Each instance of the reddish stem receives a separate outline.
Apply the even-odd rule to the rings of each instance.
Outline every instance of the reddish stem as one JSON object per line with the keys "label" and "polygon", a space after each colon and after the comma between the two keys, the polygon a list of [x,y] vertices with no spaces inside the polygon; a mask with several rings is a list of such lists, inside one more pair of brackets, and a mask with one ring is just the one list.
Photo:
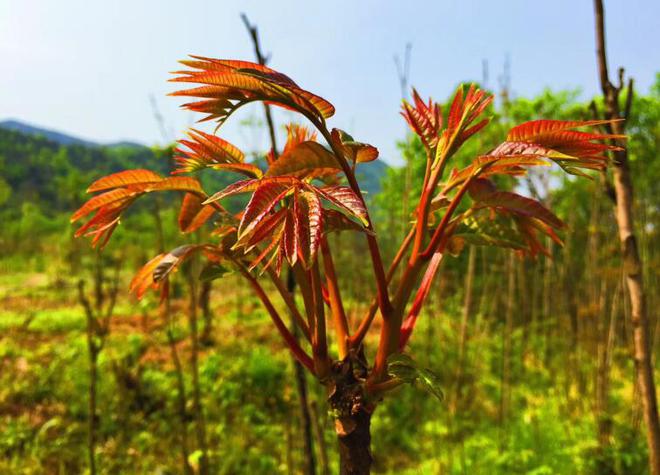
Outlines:
{"label": "reddish stem", "polygon": [[[367,313],[361,322],[355,334],[350,339],[350,346],[354,348],[359,346],[365,337],[378,310],[378,301],[376,297],[372,302]],[[415,228],[413,227],[408,234],[402,243],[397,253],[388,270],[387,277],[386,275],[388,286],[391,281],[398,266],[402,260],[414,236]]]}
{"label": "reddish stem", "polygon": [[347,354],[348,340],[349,336],[348,323],[342,301],[330,248],[325,237],[321,238],[321,247],[328,291],[331,310],[333,317],[334,325],[337,336],[339,359],[343,359]]}
{"label": "reddish stem", "polygon": [[277,275],[273,269],[269,266],[266,270],[271,280],[274,284],[291,313],[294,321],[300,328],[308,342],[311,342],[310,331],[309,326],[300,313],[291,294],[282,281]]}
{"label": "reddish stem", "polygon": [[290,332],[284,323],[264,290],[257,280],[249,272],[243,265],[234,260],[242,275],[249,281],[255,292],[262,302],[278,330],[296,359],[314,374],[315,374],[314,362],[300,346],[293,335]]}
{"label": "reddish stem", "polygon": [[431,239],[431,241],[427,247],[421,255],[425,259],[429,259],[435,252],[451,219],[454,212],[460,203],[468,188],[471,183],[479,174],[475,174],[465,180],[450,203],[440,223],[436,229]]}
{"label": "reddish stem", "polygon": [[315,311],[315,316],[313,330],[314,334],[313,339],[314,343],[313,348],[313,360],[316,373],[322,381],[329,370],[328,348],[327,343],[325,315],[325,303],[323,297],[321,280],[318,261],[318,259],[314,264],[310,272],[311,276]]}
{"label": "reddish stem", "polygon": [[[373,224],[367,210],[367,223],[366,227],[369,232],[365,233],[378,289],[378,296],[379,306],[384,319],[388,320],[392,310],[384,268],[378,243],[376,239]],[[310,118],[324,137],[330,146],[339,163],[351,189],[357,194],[364,204],[364,198],[361,192],[359,185],[351,168],[348,164],[341,150],[338,149],[325,125],[314,118]]]}

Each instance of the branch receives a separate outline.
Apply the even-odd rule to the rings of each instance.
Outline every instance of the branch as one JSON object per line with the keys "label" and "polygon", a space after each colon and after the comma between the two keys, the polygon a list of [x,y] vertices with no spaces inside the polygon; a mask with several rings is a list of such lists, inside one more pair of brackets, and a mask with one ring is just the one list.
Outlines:
{"label": "branch", "polygon": [[604,95],[607,96],[614,88],[609,79],[606,52],[606,45],[604,25],[604,12],[602,0],[594,0],[596,27],[596,38],[598,66],[601,87]]}
{"label": "branch", "polygon": [[[355,334],[350,339],[350,346],[354,348],[358,347],[362,342],[367,333],[376,314],[378,309],[378,299],[374,297],[367,313],[361,322]],[[411,243],[415,231],[415,227],[411,228],[411,229],[401,245],[395,257],[388,270],[388,274],[386,275],[388,286],[391,281],[395,272],[398,267]]]}
{"label": "branch", "polygon": [[348,323],[342,301],[339,288],[331,251],[325,236],[321,237],[321,247],[328,291],[330,305],[333,317],[334,325],[337,336],[338,351],[340,360],[344,359],[348,352],[348,346],[349,334]]}
{"label": "branch", "polygon": [[120,255],[117,261],[115,266],[112,285],[109,295],[109,302],[104,316],[103,325],[104,329],[107,331],[109,327],[110,320],[114,311],[115,306],[119,289],[120,266],[120,262],[123,261],[123,255]]}
{"label": "branch", "polygon": [[[600,175],[605,192],[606,196],[610,199],[612,203],[616,204],[616,193],[614,189],[613,185],[607,176],[607,170],[601,170]],[[601,118],[596,102],[592,100],[589,105],[589,108],[591,112],[593,120],[597,120]],[[611,124],[606,124],[602,127],[604,127],[606,133],[613,133],[611,128]]]}
{"label": "branch", "polygon": [[330,369],[328,357],[327,339],[326,334],[325,309],[318,259],[312,267],[310,274],[311,274],[315,309],[315,318],[313,330],[313,347],[314,367],[319,378],[323,381]]}
{"label": "branch", "polygon": [[[269,58],[263,56],[260,45],[258,30],[256,26],[251,24],[245,13],[241,13],[241,18],[252,39],[256,57],[259,64],[266,65]],[[275,129],[270,107],[267,103],[263,103],[267,123],[272,147],[273,154],[277,158],[278,154]]]}
{"label": "branch", "polygon": [[484,165],[463,182],[447,209],[443,218],[434,233],[428,246],[418,259],[410,260],[398,288],[394,301],[393,317],[392,322],[385,322],[382,329],[373,373],[370,380],[378,382],[383,377],[386,370],[388,356],[398,349],[401,335],[401,326],[403,313],[412,292],[415,281],[423,267],[423,263],[427,261],[438,251],[447,228],[454,212],[460,203],[471,182],[495,162],[491,162]]}
{"label": "branch", "polygon": [[295,280],[298,285],[300,292],[302,296],[308,323],[310,329],[311,343],[314,344],[313,336],[311,332],[315,324],[315,311],[313,291],[311,285],[310,286],[311,278],[310,273],[305,271],[298,262],[291,269],[294,273]]}
{"label": "branch", "polygon": [[296,359],[315,375],[314,362],[300,346],[293,335],[290,332],[284,323],[264,290],[255,277],[251,275],[244,265],[234,259],[235,263],[242,275],[247,279],[262,302],[278,330]]}
{"label": "branch", "polygon": [[434,254],[450,220],[454,212],[460,203],[468,188],[471,183],[478,175],[478,172],[465,180],[461,187],[459,189],[449,205],[440,223],[434,233],[428,246],[422,254],[422,257],[426,259],[430,258],[432,254]]}
{"label": "branch", "polygon": [[[369,232],[365,233],[369,250],[378,290],[378,301],[384,320],[388,320],[392,311],[392,307],[389,295],[388,287],[381,255],[378,243],[375,237],[375,233],[372,221],[367,210],[367,223],[366,227]],[[342,151],[338,149],[324,123],[314,119],[313,117],[308,117],[321,133],[330,146],[341,167],[343,172],[347,179],[350,187],[353,191],[364,203],[364,199],[358,183],[352,170],[342,153]]]}
{"label": "branch", "polygon": [[425,273],[410,310],[401,328],[401,334],[398,348],[402,351],[405,347],[412,333],[424,303],[429,293],[431,285],[443,258],[444,254],[442,253],[443,249],[439,249],[433,255]]}
{"label": "branch", "polygon": [[94,319],[94,313],[91,305],[85,294],[84,289],[85,282],[81,279],[78,282],[78,293],[79,301],[83,307],[88,318]]}
{"label": "branch", "polygon": [[402,379],[396,378],[392,378],[379,383],[368,384],[367,389],[370,395],[375,398],[387,391],[389,391],[398,387],[405,383]]}
{"label": "branch", "polygon": [[308,342],[311,342],[310,331],[309,326],[298,310],[291,292],[287,289],[282,281],[271,267],[270,265],[266,270],[271,280],[274,284],[279,292],[292,315],[294,322],[299,326]]}
{"label": "branch", "polygon": [[630,117],[633,99],[634,97],[634,82],[633,78],[629,78],[627,89],[626,100],[624,108],[623,117],[625,120],[624,127],[626,126]]}

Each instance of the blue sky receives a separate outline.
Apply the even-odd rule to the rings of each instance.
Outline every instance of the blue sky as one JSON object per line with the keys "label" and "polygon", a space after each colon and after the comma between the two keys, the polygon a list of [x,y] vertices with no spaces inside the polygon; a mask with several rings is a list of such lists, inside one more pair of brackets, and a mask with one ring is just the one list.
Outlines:
{"label": "blue sky", "polygon": [[[179,99],[165,97],[176,85],[166,83],[168,72],[177,69],[176,61],[190,53],[224,58],[253,59],[252,45],[238,15],[244,11],[259,27],[265,51],[272,53],[270,65],[292,77],[301,86],[330,100],[338,111],[329,124],[348,130],[359,140],[375,144],[388,162],[396,163],[395,143],[406,131],[398,112],[400,93],[392,55],[402,53],[407,42],[412,43],[411,81],[423,94],[445,99],[460,81],[481,80],[483,59],[489,62],[490,85],[495,87],[506,57],[510,58],[512,92],[518,96],[530,96],[549,86],[555,89],[580,87],[586,96],[598,90],[595,61],[592,2],[588,0],[416,1],[293,1],[37,0],[0,0],[0,119],[14,118],[99,141],[133,140],[149,144],[163,143],[148,97],[153,94],[174,139],[194,121],[192,114],[178,109]],[[660,2],[656,0],[605,0],[610,67],[622,65],[635,77],[639,90],[646,91],[660,67]],[[266,146],[266,135],[238,127],[238,121],[261,113],[260,109],[246,109],[222,131],[224,137],[251,151]],[[281,122],[290,118],[283,112],[276,117]]]}

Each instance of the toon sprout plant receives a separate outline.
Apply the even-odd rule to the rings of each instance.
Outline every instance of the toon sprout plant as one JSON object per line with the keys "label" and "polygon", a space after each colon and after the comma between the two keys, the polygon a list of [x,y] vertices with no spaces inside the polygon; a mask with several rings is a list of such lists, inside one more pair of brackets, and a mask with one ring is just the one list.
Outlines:
{"label": "toon sprout plant", "polygon": [[[510,248],[520,254],[532,256],[546,252],[540,241],[547,236],[559,244],[557,233],[565,224],[539,202],[512,192],[498,190],[492,178],[498,175],[523,176],[528,167],[555,163],[569,174],[584,175],[584,171],[606,167],[605,152],[615,148],[602,142],[616,136],[578,131],[579,127],[599,125],[607,121],[533,121],[511,128],[503,144],[477,157],[464,169],[448,169],[451,159],[463,144],[490,122],[482,116],[493,97],[474,86],[458,88],[446,117],[434,101],[424,102],[414,90],[412,103],[403,102],[402,114],[426,149],[426,166],[422,189],[410,229],[387,270],[379,248],[378,239],[355,174],[356,164],[377,159],[378,150],[337,129],[329,129],[326,121],[335,113],[331,103],[299,87],[292,79],[268,67],[250,62],[192,56],[172,81],[197,85],[172,94],[199,98],[183,107],[206,115],[202,120],[216,121],[218,129],[239,107],[257,100],[298,112],[314,126],[315,132],[296,124],[288,125],[288,139],[282,154],[268,153],[264,168],[246,161],[244,153],[220,137],[192,129],[176,151],[177,168],[169,178],[144,169],[119,172],[96,180],[87,191],[97,194],[72,215],[72,221],[93,215],[75,234],[91,236],[93,245],[104,246],[120,221],[122,213],[140,197],[151,192],[173,190],[184,192],[178,221],[182,233],[190,233],[211,221],[213,242],[184,245],[150,259],[131,281],[130,290],[140,299],[150,287],[167,293],[168,276],[194,253],[203,256],[206,263],[201,278],[219,277],[228,266],[242,275],[263,304],[289,351],[327,388],[339,444],[341,474],[362,474],[370,472],[370,419],[380,400],[396,386],[416,381],[438,395],[434,373],[418,367],[404,352],[444,255],[460,253],[465,242]],[[357,328],[349,327],[327,236],[333,232],[360,232],[366,240],[377,293]],[[187,175],[208,168],[220,173],[233,172],[244,177],[222,190],[207,195],[198,180]],[[282,303],[305,339],[299,344],[260,279],[261,274],[271,281]],[[363,342],[378,313],[383,320],[373,365],[364,357]],[[301,310],[280,277],[283,267],[292,271],[304,302]],[[250,200],[241,212],[234,215],[223,206],[224,198],[247,193]],[[337,354],[329,354],[329,338],[335,339]]]}

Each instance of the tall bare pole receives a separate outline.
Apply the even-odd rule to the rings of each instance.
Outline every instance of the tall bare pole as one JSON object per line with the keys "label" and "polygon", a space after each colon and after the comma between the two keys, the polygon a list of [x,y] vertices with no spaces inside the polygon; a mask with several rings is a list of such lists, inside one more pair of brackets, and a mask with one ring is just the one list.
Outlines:
{"label": "tall bare pole", "polygon": [[[408,42],[405,46],[403,62],[396,53],[393,57],[400,89],[401,99],[403,101],[407,100],[410,78],[410,61],[412,44]],[[412,185],[412,164],[410,155],[404,150],[405,168],[405,177],[402,206],[401,235],[404,236],[407,231],[408,221],[410,213],[410,192]]]}
{"label": "tall bare pole", "polygon": [[[633,188],[627,151],[623,149],[615,152],[612,169],[615,204],[615,217],[617,222],[621,247],[626,285],[630,301],[630,313],[633,330],[634,359],[637,377],[637,384],[641,395],[644,418],[646,424],[650,471],[652,475],[660,475],[660,423],[658,419],[657,399],[650,351],[648,321],[643,280],[642,265],[634,232],[633,205]],[[618,77],[618,85],[614,85],[609,78],[606,49],[604,18],[604,9],[602,0],[594,0],[597,55],[599,76],[604,99],[604,117],[613,120],[626,119],[630,116],[633,94],[633,80],[628,80],[626,101],[622,112],[619,103],[619,96],[624,87],[624,70],[620,67]],[[618,121],[607,125],[608,133],[621,134],[625,133],[625,122]]]}
{"label": "tall bare pole", "polygon": [[[308,475],[316,475],[316,459],[314,451],[312,417],[310,410],[306,376],[305,371],[301,364],[293,357],[294,372],[299,399],[302,422],[305,463],[305,473]],[[262,54],[257,26],[251,24],[245,14],[241,14],[241,18],[252,39],[254,47],[255,55],[259,64],[266,65],[268,58]],[[275,128],[269,104],[264,103],[264,108],[271,144],[271,148],[274,155],[277,156],[278,152]],[[292,269],[290,271],[287,277],[287,290],[292,294],[294,294],[296,283]],[[298,326],[294,324],[293,327],[294,336],[298,339]]]}

